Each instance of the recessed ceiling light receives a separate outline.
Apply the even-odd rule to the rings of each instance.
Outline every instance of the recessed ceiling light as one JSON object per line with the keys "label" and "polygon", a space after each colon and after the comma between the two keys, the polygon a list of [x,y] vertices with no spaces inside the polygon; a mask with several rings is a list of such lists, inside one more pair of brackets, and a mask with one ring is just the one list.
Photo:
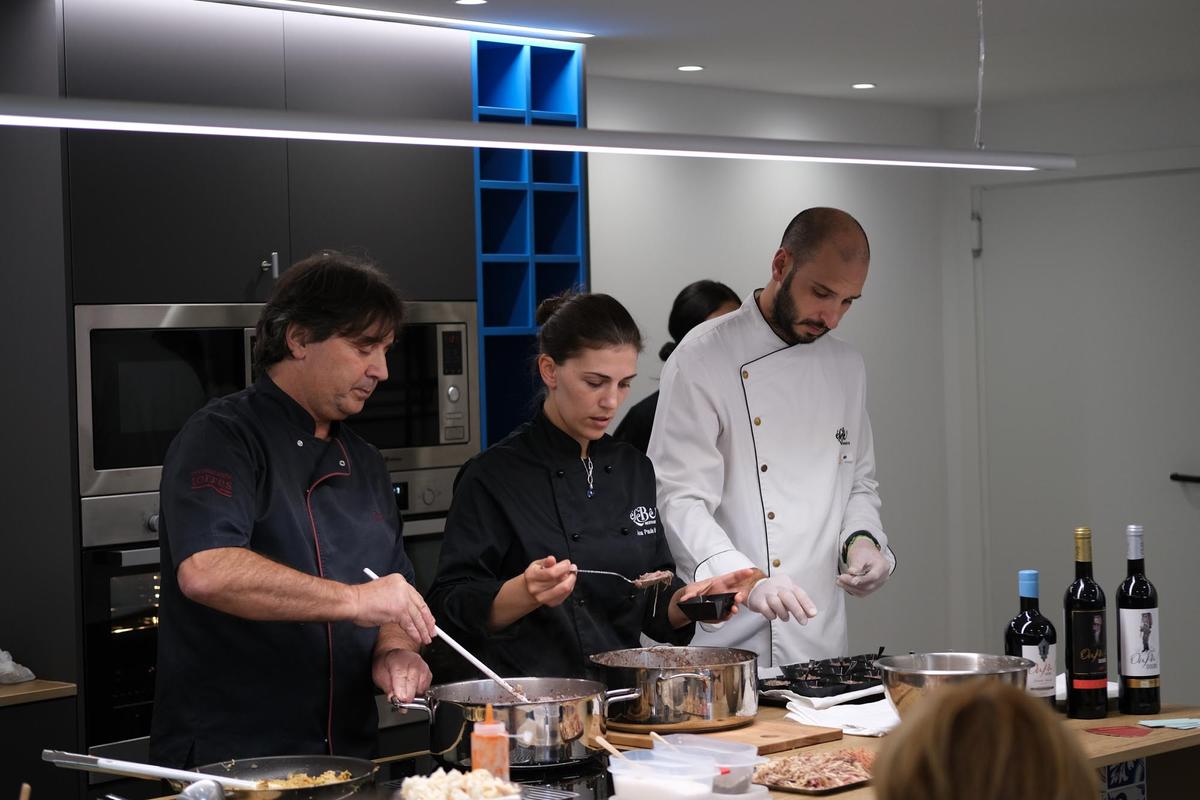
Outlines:
{"label": "recessed ceiling light", "polygon": [[688,72],[693,72],[702,71],[705,67],[698,65],[685,65],[677,67],[677,71]]}
{"label": "recessed ceiling light", "polygon": [[463,5],[479,5],[486,4],[489,0],[454,0],[456,4]]}
{"label": "recessed ceiling light", "polygon": [[860,83],[851,84],[853,89],[865,90],[877,88],[877,84],[869,82],[862,82]]}

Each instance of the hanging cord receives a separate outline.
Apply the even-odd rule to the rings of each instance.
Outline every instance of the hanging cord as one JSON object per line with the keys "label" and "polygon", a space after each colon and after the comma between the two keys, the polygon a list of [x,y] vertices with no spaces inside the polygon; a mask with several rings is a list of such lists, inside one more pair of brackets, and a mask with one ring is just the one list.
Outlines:
{"label": "hanging cord", "polygon": [[983,0],[977,0],[978,36],[978,64],[977,87],[977,98],[975,112],[975,133],[974,140],[975,148],[980,150],[984,149],[981,135],[982,129],[982,102],[984,75],[985,53],[985,44],[983,10]]}

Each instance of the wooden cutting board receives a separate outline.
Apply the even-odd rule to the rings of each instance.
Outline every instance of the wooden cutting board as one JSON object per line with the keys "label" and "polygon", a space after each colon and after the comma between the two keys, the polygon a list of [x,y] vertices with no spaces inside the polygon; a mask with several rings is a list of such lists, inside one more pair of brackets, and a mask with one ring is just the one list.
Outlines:
{"label": "wooden cutting board", "polygon": [[[760,755],[766,755],[804,746],[841,739],[843,735],[841,729],[802,725],[785,719],[765,720],[760,718],[747,726],[730,730],[699,734],[711,739],[755,745]],[[634,733],[609,730],[605,737],[613,744],[628,747],[649,748],[654,745],[648,733]]]}

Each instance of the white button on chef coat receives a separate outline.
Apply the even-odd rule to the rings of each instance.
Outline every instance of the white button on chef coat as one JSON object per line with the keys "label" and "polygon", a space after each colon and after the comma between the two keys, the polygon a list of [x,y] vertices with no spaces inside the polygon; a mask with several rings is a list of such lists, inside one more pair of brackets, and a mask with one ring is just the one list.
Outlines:
{"label": "white button on chef coat", "polygon": [[847,655],[845,594],[836,584],[841,548],[849,534],[863,529],[874,535],[895,567],[880,520],[871,429],[865,406],[865,368],[860,354],[829,333],[811,344],[786,345],[766,324],[752,292],[736,312],[702,323],[684,338],[664,367],[649,453],[656,470],[660,513],[680,574],[696,581],[748,566],[788,575],[811,596],[819,614],[806,625],[768,620],[753,612],[741,613],[720,627],[698,630],[693,644],[740,647],[758,652],[762,666]]}

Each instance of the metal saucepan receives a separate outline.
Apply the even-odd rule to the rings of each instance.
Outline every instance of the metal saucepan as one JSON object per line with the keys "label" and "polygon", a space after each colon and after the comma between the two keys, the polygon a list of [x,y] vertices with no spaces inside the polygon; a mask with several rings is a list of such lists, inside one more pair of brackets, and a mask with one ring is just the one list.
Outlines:
{"label": "metal saucepan", "polygon": [[636,699],[638,694],[633,690],[607,691],[600,682],[580,679],[519,677],[507,679],[528,697],[530,702],[522,703],[491,680],[475,680],[432,686],[424,697],[400,707],[427,711],[430,716],[430,752],[452,766],[470,767],[470,736],[474,721],[483,721],[487,704],[493,705],[494,719],[504,723],[510,735],[510,762],[513,767],[537,767],[574,762],[592,758],[602,752],[594,737],[606,733],[605,721],[609,704]]}
{"label": "metal saucepan", "polygon": [[[63,752],[45,750],[42,759],[61,767],[123,775],[153,780],[166,779],[178,793],[195,778],[201,779],[190,785],[200,790],[213,783],[202,778],[210,774],[224,785],[224,797],[239,800],[339,800],[355,794],[361,787],[374,781],[378,768],[372,761],[350,757],[317,755],[264,757],[228,761],[199,767],[192,771],[173,770],[156,766]],[[350,773],[348,779],[318,786],[277,789],[246,788],[261,780],[285,779],[299,772],[315,777],[328,770]],[[201,798],[209,795],[206,791],[188,792],[186,796]],[[229,780],[249,783],[245,786],[230,785]]]}
{"label": "metal saucepan", "polygon": [[757,712],[757,654],[746,650],[712,647],[679,647],[657,646],[605,652],[591,656],[591,661],[604,668],[606,684],[611,687],[629,687],[639,691],[639,698],[609,714],[609,726],[618,730],[640,730],[651,727],[658,731],[675,730],[703,731],[736,727],[751,723]]}

